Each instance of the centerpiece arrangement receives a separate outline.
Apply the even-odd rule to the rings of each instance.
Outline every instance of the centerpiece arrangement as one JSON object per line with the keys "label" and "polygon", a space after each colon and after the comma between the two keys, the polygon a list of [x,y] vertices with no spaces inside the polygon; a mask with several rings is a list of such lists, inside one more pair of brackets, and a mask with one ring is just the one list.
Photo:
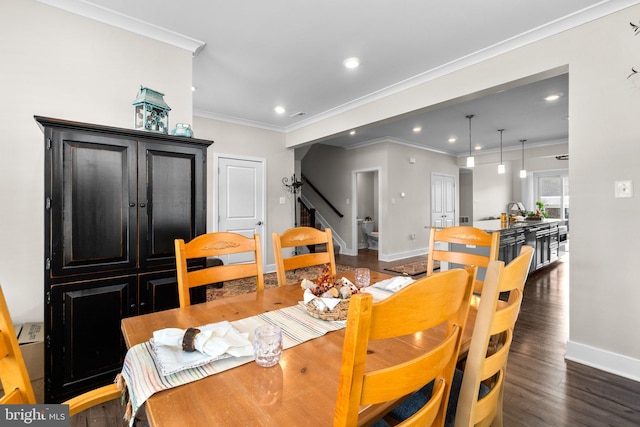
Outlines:
{"label": "centerpiece arrangement", "polygon": [[334,276],[330,274],[328,266],[325,266],[322,272],[314,282],[306,279],[302,279],[301,286],[304,290],[304,301],[306,309],[311,316],[325,320],[346,320],[348,311],[350,297],[354,294],[359,293],[359,289],[354,284],[344,277],[336,280]]}

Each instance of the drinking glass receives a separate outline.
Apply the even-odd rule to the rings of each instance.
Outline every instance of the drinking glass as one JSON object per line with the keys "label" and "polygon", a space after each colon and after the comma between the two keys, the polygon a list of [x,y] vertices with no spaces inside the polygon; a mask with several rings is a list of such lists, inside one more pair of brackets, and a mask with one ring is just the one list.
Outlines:
{"label": "drinking glass", "polygon": [[370,282],[370,270],[367,268],[356,268],[355,271],[355,279],[356,283],[355,283],[358,288],[366,287],[369,286]]}
{"label": "drinking glass", "polygon": [[280,327],[269,324],[265,324],[255,329],[254,334],[254,350],[255,360],[258,365],[265,367],[270,367],[275,365],[278,363],[282,353],[282,332]]}

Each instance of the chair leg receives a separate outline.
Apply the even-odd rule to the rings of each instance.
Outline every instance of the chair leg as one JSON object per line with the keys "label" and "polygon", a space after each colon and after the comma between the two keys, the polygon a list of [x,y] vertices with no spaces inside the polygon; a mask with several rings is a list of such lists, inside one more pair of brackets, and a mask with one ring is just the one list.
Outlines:
{"label": "chair leg", "polygon": [[496,427],[503,427],[503,409],[504,387],[504,382],[503,382],[500,389],[497,404],[496,413],[494,421],[492,425]]}

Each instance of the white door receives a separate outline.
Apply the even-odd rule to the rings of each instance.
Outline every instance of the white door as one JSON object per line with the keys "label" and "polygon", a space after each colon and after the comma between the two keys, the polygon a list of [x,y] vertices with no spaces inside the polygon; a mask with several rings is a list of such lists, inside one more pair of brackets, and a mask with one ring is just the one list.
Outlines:
{"label": "white door", "polygon": [[[266,240],[264,234],[264,195],[265,191],[264,182],[264,161],[238,158],[218,157],[218,183],[217,187],[218,211],[218,231],[229,231],[251,237],[255,234],[260,234],[264,253],[264,244]],[[250,254],[238,254],[222,258],[224,265],[254,261]]]}
{"label": "white door", "polygon": [[455,225],[455,177],[447,175],[437,174],[432,174],[431,195],[431,227],[443,228]]}

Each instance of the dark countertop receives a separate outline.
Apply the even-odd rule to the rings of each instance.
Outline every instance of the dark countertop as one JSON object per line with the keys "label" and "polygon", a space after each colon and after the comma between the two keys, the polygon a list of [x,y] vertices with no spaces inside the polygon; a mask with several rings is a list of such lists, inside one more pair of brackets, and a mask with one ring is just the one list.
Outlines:
{"label": "dark countertop", "polygon": [[521,229],[525,229],[542,225],[555,224],[561,225],[565,223],[565,220],[559,219],[554,219],[544,218],[546,219],[534,220],[528,220],[513,222],[502,225],[500,219],[492,220],[473,221],[473,227],[481,229],[487,232],[501,231]]}

